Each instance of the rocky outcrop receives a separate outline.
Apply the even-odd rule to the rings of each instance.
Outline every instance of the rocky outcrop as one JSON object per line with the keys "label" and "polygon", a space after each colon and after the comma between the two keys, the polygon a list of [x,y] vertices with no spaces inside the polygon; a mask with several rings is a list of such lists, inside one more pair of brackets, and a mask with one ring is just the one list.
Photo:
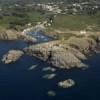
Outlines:
{"label": "rocky outcrop", "polygon": [[22,40],[26,42],[32,43],[36,43],[37,41],[37,39],[28,35],[23,35],[19,33],[18,35],[18,39]]}
{"label": "rocky outcrop", "polygon": [[[26,48],[24,48],[25,53],[30,54],[28,55],[34,56],[44,61],[46,61],[50,64],[51,64],[56,67],[65,69],[69,69],[77,67],[78,68],[85,68],[88,66],[81,61],[87,59],[87,54],[94,51],[97,44],[96,40],[90,37],[90,36],[88,37],[72,37],[67,40],[61,40],[53,41],[45,43],[35,44],[37,45],[32,45]],[[14,62],[18,59],[19,59],[21,53],[17,53],[18,56],[17,57],[16,55],[14,59],[12,59],[16,54],[16,52],[8,52],[8,53],[3,59],[3,60],[5,63]],[[22,37],[20,36],[21,37],[17,36],[20,38],[23,38],[24,39],[22,35]]]}
{"label": "rocky outcrop", "polygon": [[31,68],[30,66],[28,70],[33,70],[38,66],[36,65],[32,65]]}
{"label": "rocky outcrop", "polygon": [[48,93],[48,97],[49,96],[53,97],[56,96],[56,92],[52,90],[48,91],[47,95]]}
{"label": "rocky outcrop", "polygon": [[18,50],[10,50],[8,53],[3,56],[2,61],[3,62],[6,64],[8,64],[16,62],[18,59],[19,61],[19,59],[24,53],[22,51]]}
{"label": "rocky outcrop", "polygon": [[81,61],[84,60],[87,58],[87,54],[91,52],[91,51],[93,52],[96,46],[96,42],[93,38],[87,37],[72,37],[68,40],[64,40],[54,41],[46,43],[39,44],[37,45],[33,45],[24,49],[26,53],[27,53],[33,56],[38,57],[38,58],[43,60],[46,61],[54,66],[61,68],[63,68],[70,69],[75,67],[79,68],[83,68],[88,66],[86,65]]}
{"label": "rocky outcrop", "polygon": [[53,73],[51,74],[47,74],[43,76],[43,78],[48,79],[49,79],[49,80],[54,78],[54,77],[57,75]]}
{"label": "rocky outcrop", "polygon": [[65,80],[60,82],[58,82],[58,86],[62,88],[69,88],[74,86],[75,84],[74,80],[70,79]]}
{"label": "rocky outcrop", "polygon": [[17,40],[18,38],[18,34],[14,31],[15,32],[8,30],[0,30],[0,40]]}
{"label": "rocky outcrop", "polygon": [[37,57],[42,60],[46,61],[48,58],[49,60],[49,58],[51,51],[52,47],[57,44],[57,41],[54,41],[52,42],[43,43],[39,44],[30,46],[24,49],[25,52],[33,56]]}
{"label": "rocky outcrop", "polygon": [[16,31],[12,30],[9,30],[4,29],[0,30],[0,40],[23,40],[29,42],[35,42],[38,41],[34,38],[30,36],[26,35],[24,35]]}
{"label": "rocky outcrop", "polygon": [[70,46],[75,48],[76,49],[77,49],[83,53],[87,54],[89,52],[94,49],[96,45],[96,41],[91,38],[87,37],[89,38],[85,37],[81,38],[71,37],[67,42]]}
{"label": "rocky outcrop", "polygon": [[52,52],[50,56],[51,56],[49,59],[49,63],[50,63],[54,66],[61,68],[65,68],[68,69],[76,67],[79,68],[86,67],[86,65],[82,63],[80,59],[79,59],[71,52],[70,51],[63,48],[62,48],[55,46],[54,46],[52,50]]}
{"label": "rocky outcrop", "polygon": [[44,71],[46,72],[47,71],[55,72],[57,70],[55,68],[51,67],[45,67],[41,70]]}

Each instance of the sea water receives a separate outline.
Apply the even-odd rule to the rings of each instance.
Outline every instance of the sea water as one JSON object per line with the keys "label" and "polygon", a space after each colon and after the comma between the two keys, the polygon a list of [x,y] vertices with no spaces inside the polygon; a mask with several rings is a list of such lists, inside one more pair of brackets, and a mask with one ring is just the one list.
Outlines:
{"label": "sea water", "polygon": [[[65,70],[61,70],[57,69],[56,73],[55,71],[56,76],[54,79],[50,80],[44,79],[43,76],[49,73],[53,73],[51,72],[44,72],[42,69],[49,66],[47,63],[40,60],[34,57],[33,57],[26,55],[25,55],[15,63],[11,64],[7,64],[7,65],[0,62],[0,100],[100,100],[100,54],[96,54],[88,59],[86,62],[89,66],[89,68],[85,70],[81,70],[75,69],[67,71]],[[21,49],[27,46],[27,44],[21,41],[8,41],[10,42],[4,41],[0,41],[0,60],[1,60],[3,55],[9,50],[14,49]],[[63,89],[57,86],[57,82],[65,80],[70,78],[72,78],[76,83],[77,84],[73,87],[68,89]],[[55,91],[56,95],[57,96],[52,97],[48,96],[47,92],[51,90]],[[32,70],[29,70],[30,67],[34,65],[36,68]]]}

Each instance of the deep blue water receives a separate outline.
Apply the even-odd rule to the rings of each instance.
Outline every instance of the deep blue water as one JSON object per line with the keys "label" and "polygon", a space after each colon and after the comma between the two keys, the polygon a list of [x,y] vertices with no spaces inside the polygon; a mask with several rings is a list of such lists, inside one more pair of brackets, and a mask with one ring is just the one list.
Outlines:
{"label": "deep blue water", "polygon": [[[88,61],[85,62],[89,64],[89,68],[86,70],[79,70],[75,69],[67,71],[61,70],[57,70],[56,74],[58,75],[52,80],[47,80],[42,78],[42,76],[46,74],[48,72],[43,72],[42,69],[43,67],[50,66],[46,63],[41,61],[41,60],[31,57],[27,55],[24,56],[19,60],[15,63],[13,64],[6,65],[1,62],[0,63],[0,100],[100,100],[100,54],[98,54],[91,57],[90,56]],[[1,43],[0,41],[0,60],[4,54],[7,53],[8,50],[12,49],[16,49],[26,47],[24,46],[28,45],[20,41],[18,42],[19,41],[6,42],[2,41]],[[68,89],[62,89],[57,86],[57,82],[67,79],[70,78],[71,78],[76,81],[76,86],[72,88]],[[49,90],[53,90],[55,91],[57,95],[54,97],[50,97],[46,94]],[[31,65],[37,65],[36,69],[30,71],[27,69],[29,69]]]}

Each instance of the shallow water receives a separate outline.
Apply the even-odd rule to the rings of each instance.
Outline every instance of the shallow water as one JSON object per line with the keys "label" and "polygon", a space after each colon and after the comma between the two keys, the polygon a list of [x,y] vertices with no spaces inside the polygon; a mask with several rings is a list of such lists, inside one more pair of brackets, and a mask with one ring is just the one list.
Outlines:
{"label": "shallow water", "polygon": [[37,39],[38,43],[42,42],[46,42],[54,40],[54,38],[46,35],[44,33],[40,32],[30,32],[26,34],[34,37]]}
{"label": "shallow water", "polygon": [[[97,54],[97,55],[90,57],[88,61],[85,62],[89,64],[89,68],[87,70],[83,70],[85,71],[75,69],[67,71],[61,70],[57,70],[55,73],[58,75],[52,80],[47,80],[42,78],[42,76],[52,72],[43,72],[41,68],[46,67],[50,66],[46,63],[36,58],[31,57],[27,55],[24,56],[19,60],[15,63],[13,64],[6,65],[1,62],[0,63],[0,100],[75,100],[100,100],[100,54]],[[0,59],[2,58],[3,54],[4,54],[9,50],[14,48],[15,49],[20,49],[26,46],[28,44],[23,43],[22,41],[18,41],[6,42],[2,41],[1,43],[0,41]],[[76,86],[72,88],[68,89],[62,89],[57,86],[57,84],[58,82],[69,78],[71,78],[76,81]],[[57,95],[54,97],[50,97],[46,94],[49,90],[53,90],[55,91]],[[27,70],[33,65],[37,65],[37,67],[33,70]]]}

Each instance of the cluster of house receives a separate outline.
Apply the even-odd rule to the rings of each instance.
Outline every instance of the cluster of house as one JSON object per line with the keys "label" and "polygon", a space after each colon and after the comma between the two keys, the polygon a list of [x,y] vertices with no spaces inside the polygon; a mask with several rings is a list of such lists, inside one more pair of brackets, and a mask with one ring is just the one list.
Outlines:
{"label": "cluster of house", "polygon": [[63,8],[65,9],[63,10],[65,14],[74,14],[72,15],[77,14],[94,14],[98,11],[100,10],[100,3],[96,3],[95,1],[95,3],[91,2],[84,2],[80,3],[77,3],[69,4]]}
{"label": "cluster of house", "polygon": [[67,4],[66,2],[66,4],[63,2],[55,3],[51,2],[53,3],[40,3],[34,4],[36,3],[32,4],[27,4],[27,6],[41,7],[39,8],[42,10],[49,11],[55,13],[60,14],[58,13],[67,14],[81,14],[85,13],[90,14],[88,13],[92,14],[96,13],[96,11],[100,9],[100,2],[85,2],[77,3]]}
{"label": "cluster of house", "polygon": [[[43,3],[45,2],[40,3],[32,2],[34,3],[23,5],[26,7],[38,8],[39,9],[44,11],[48,11],[52,12],[56,14],[61,14],[59,13],[64,14],[74,14],[72,15],[77,14],[87,14],[85,13],[89,14],[93,14],[97,12],[100,8],[100,2],[95,2],[97,1],[93,2],[86,2],[74,3],[68,4],[70,3],[61,2],[53,3],[55,2]],[[19,4],[15,4],[16,8],[17,7],[21,6]]]}
{"label": "cluster of house", "polygon": [[58,4],[50,3],[35,3],[33,4],[28,4],[25,6],[33,7],[40,8],[40,10],[49,11],[55,13],[61,13],[62,12],[62,8],[61,10]]}

